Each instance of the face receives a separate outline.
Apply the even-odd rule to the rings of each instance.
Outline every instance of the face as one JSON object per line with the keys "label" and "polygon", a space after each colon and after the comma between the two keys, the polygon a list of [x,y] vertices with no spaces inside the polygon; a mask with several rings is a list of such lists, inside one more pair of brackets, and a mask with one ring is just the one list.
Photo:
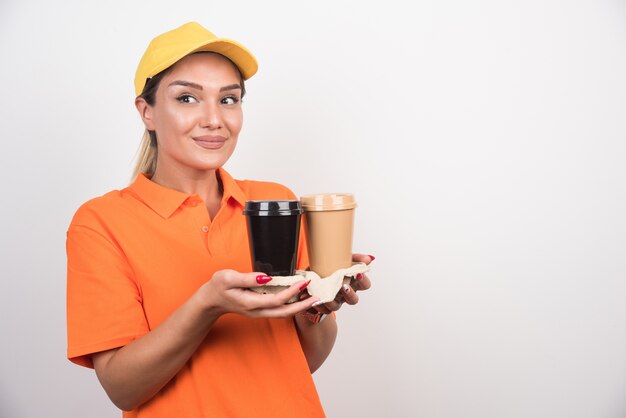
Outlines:
{"label": "face", "polygon": [[154,105],[150,106],[141,98],[137,99],[136,104],[147,129],[155,131],[158,145],[158,157],[155,175],[169,175],[178,173],[203,172],[222,167],[234,151],[243,121],[241,102],[241,89],[239,73],[230,61],[220,55],[212,53],[200,53],[190,55],[180,60],[162,79],[156,92]]}

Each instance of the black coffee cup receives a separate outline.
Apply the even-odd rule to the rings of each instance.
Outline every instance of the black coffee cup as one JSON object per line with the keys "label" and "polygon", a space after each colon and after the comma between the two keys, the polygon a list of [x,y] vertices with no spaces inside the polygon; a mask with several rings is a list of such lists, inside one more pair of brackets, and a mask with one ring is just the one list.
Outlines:
{"label": "black coffee cup", "polygon": [[296,268],[298,244],[299,240],[302,209],[300,201],[296,200],[256,200],[246,202],[244,213],[247,222],[249,243],[254,271],[262,272],[271,276],[291,276],[295,274]]}

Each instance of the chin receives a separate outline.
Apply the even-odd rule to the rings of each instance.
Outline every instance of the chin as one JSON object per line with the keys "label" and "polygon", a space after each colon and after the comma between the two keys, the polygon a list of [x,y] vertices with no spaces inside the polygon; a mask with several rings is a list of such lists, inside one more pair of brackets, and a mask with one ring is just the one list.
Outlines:
{"label": "chin", "polygon": [[205,171],[210,170],[214,170],[223,167],[230,158],[217,158],[215,159],[209,159],[200,161],[196,161],[195,164],[192,164],[191,167],[198,170],[203,170]]}

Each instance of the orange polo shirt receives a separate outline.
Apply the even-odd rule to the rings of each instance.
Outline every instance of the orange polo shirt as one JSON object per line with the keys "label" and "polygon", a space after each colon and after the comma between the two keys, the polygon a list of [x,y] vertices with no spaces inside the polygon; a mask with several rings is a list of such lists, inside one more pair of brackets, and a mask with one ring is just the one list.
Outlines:
{"label": "orange polo shirt", "polygon": [[[131,186],[88,201],[76,213],[67,231],[67,255],[68,259],[67,298],[68,358],[77,364],[93,368],[90,354],[123,346],[158,326],[218,270],[227,268],[245,272],[252,271],[245,218],[242,212],[246,200],[295,199],[294,193],[283,186],[273,183],[235,180],[222,168],[218,171],[225,192],[218,213],[212,221],[199,195],[190,195],[161,186],[140,175]],[[218,319],[202,344],[178,374],[154,398],[132,411],[124,412],[123,417],[325,417],[292,319],[253,319],[228,313]],[[299,251],[300,269],[306,261],[302,238]]]}

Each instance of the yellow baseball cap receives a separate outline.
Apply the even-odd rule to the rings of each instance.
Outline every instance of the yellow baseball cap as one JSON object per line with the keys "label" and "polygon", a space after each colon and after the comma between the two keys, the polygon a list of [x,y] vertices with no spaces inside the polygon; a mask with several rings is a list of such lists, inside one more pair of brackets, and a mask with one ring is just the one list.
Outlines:
{"label": "yellow baseball cap", "polygon": [[192,53],[202,51],[209,51],[218,53],[230,59],[239,69],[245,81],[257,73],[258,65],[257,60],[249,50],[238,42],[224,38],[219,38],[196,22],[189,22],[177,28],[155,37],[150,43],[141,59],[136,71],[134,83],[136,96],[140,95],[148,79],[156,75],[174,64],[184,57]]}

